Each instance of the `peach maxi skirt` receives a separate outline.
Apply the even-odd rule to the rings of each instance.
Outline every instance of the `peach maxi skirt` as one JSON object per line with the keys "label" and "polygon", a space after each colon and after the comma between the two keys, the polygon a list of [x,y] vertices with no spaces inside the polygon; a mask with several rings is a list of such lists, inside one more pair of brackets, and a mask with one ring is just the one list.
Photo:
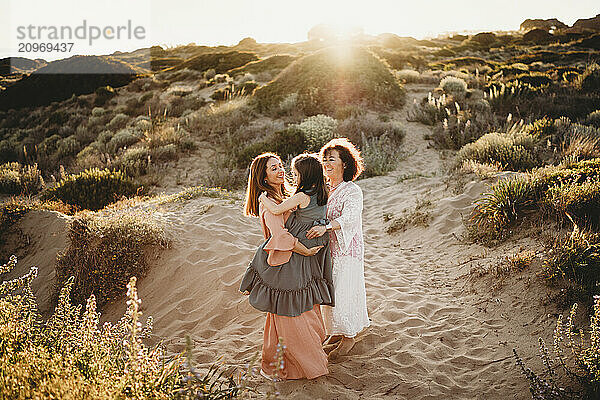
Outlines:
{"label": "peach maxi skirt", "polygon": [[271,313],[267,313],[264,331],[264,338],[262,356],[262,368],[268,375],[274,375],[278,340],[282,338],[283,343],[286,347],[284,351],[284,367],[280,374],[280,378],[287,379],[299,379],[303,378],[312,379],[328,373],[328,363],[327,356],[323,349],[322,344],[326,337],[320,306],[316,304],[313,309],[294,317],[281,316]]}

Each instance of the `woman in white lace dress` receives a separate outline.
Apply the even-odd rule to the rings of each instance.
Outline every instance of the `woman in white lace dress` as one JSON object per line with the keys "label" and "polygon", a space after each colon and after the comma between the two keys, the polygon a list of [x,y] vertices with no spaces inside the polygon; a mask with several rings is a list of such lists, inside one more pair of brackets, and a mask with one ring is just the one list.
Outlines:
{"label": "woman in white lace dress", "polygon": [[359,186],[353,182],[364,169],[362,157],[354,145],[345,138],[337,138],[327,143],[320,151],[325,173],[329,180],[330,192],[327,207],[327,217],[330,222],[327,226],[315,226],[307,234],[307,238],[317,237],[329,232],[333,264],[333,280],[336,302],[335,307],[322,306],[326,329],[330,337],[327,343],[331,344],[339,342],[329,355],[330,359],[347,354],[354,345],[356,335],[371,324],[367,312],[364,273],[364,245],[362,227],[363,194]]}

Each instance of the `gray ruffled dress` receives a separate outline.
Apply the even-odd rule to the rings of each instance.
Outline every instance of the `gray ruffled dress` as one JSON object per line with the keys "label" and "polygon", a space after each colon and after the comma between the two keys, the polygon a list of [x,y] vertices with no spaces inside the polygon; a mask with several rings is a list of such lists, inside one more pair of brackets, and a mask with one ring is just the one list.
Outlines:
{"label": "gray ruffled dress", "polygon": [[268,265],[267,259],[268,253],[264,249],[270,238],[263,243],[257,250],[245,273],[240,286],[240,292],[249,291],[249,303],[255,308],[261,311],[283,316],[295,317],[311,309],[317,304],[334,306],[334,292],[332,274],[332,262],[328,234],[310,240],[305,237],[307,232],[312,226],[326,224],[326,205],[321,206],[317,205],[317,195],[311,195],[309,205],[305,208],[299,208],[290,215],[285,224],[285,229],[308,248],[321,245],[325,246],[315,256],[307,257],[293,252],[288,262],[277,266]]}

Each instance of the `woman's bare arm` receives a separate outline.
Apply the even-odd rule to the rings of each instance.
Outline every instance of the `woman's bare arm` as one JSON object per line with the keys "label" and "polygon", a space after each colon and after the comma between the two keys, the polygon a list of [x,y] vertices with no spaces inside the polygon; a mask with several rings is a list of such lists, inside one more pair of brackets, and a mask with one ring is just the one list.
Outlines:
{"label": "woman's bare arm", "polygon": [[268,211],[275,215],[279,215],[285,212],[293,209],[301,204],[303,199],[306,194],[302,193],[298,193],[292,196],[279,204],[275,203],[273,200],[269,199],[264,192],[259,198],[259,200]]}

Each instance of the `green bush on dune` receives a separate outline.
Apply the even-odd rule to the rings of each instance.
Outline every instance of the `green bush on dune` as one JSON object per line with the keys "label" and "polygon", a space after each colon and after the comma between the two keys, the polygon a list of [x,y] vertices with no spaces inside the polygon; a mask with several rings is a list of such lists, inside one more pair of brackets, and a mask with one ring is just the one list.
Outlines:
{"label": "green bush on dune", "polygon": [[317,115],[307,118],[298,124],[292,124],[286,128],[244,147],[237,153],[236,158],[238,167],[246,167],[252,160],[256,156],[264,152],[275,152],[284,159],[301,153],[305,151],[314,152],[318,152],[323,145],[336,136],[336,130],[338,123],[334,118],[324,115]]}
{"label": "green bush on dune", "polygon": [[483,196],[475,205],[470,215],[466,225],[471,237],[476,240],[489,241],[503,238],[507,232],[507,227],[521,217],[525,211],[535,206],[536,194],[535,188],[529,177],[514,177],[516,178],[504,179],[491,186],[490,191]]}
{"label": "green bush on dune", "polygon": [[[539,355],[544,365],[544,372],[539,375],[526,366],[515,350],[513,352],[518,367],[529,382],[529,388],[533,399],[541,399],[557,400],[570,399],[597,399],[600,392],[600,338],[598,334],[600,330],[600,296],[595,296],[593,303],[593,312],[589,320],[589,326],[585,327],[585,331],[576,320],[578,304],[573,304],[566,322],[563,319],[563,315],[559,314],[552,338],[553,339],[552,354],[548,349],[543,339],[539,336]],[[566,247],[576,248],[570,242]],[[564,383],[568,383],[570,387],[561,387]],[[600,267],[596,261],[595,270]],[[573,240],[580,241],[580,237]],[[562,377],[568,378],[566,382]],[[596,252],[598,248],[595,242]]]}
{"label": "green bush on dune", "polygon": [[282,100],[292,93],[298,93],[298,109],[308,115],[314,115],[322,113],[333,115],[336,108],[349,104],[363,104],[370,107],[385,108],[397,108],[404,104],[405,92],[386,65],[379,59],[366,49],[353,47],[347,48],[337,48],[333,47],[321,50],[297,60],[280,73],[276,79],[255,91],[254,98],[255,105],[260,112],[276,112]]}
{"label": "green bush on dune", "polygon": [[22,165],[15,162],[2,164],[0,166],[0,193],[5,194],[18,194],[22,193],[29,194],[34,194],[40,191],[44,185],[44,181],[42,177],[41,172],[37,167],[37,164],[31,165]]}
{"label": "green bush on dune", "polygon": [[600,181],[597,179],[588,179],[582,182],[563,182],[549,188],[542,200],[542,204],[553,211],[560,219],[564,219],[564,215],[568,215],[580,223],[591,225],[597,228],[600,227]]}
{"label": "green bush on dune", "polygon": [[[11,399],[32,398],[58,398],[68,400],[91,398],[102,400],[115,399],[154,399],[189,398],[234,399],[251,389],[245,384],[249,370],[235,380],[214,364],[204,374],[193,368],[189,339],[186,354],[169,355],[161,344],[150,348],[143,342],[152,333],[152,318],[148,317],[143,325],[141,319],[140,302],[136,286],[137,279],[132,276],[127,285],[127,311],[117,323],[106,322],[101,325],[95,296],[90,296],[82,310],[82,304],[74,305],[69,298],[73,295],[74,277],[69,278],[62,288],[53,314],[44,321],[36,306],[36,300],[31,288],[31,282],[37,277],[37,267],[32,267],[28,273],[9,281],[0,281],[0,383],[3,398]],[[17,259],[12,255],[8,263],[0,266],[0,274],[10,272],[16,267]],[[187,355],[187,365],[183,365],[182,357]]]}
{"label": "green bush on dune", "polygon": [[78,303],[85,301],[90,295],[95,294],[99,308],[124,293],[127,282],[130,276],[142,277],[147,272],[147,250],[152,247],[163,248],[169,245],[162,227],[158,223],[151,212],[140,210],[111,210],[102,214],[86,214],[78,216],[71,222],[68,235],[69,243],[67,247],[57,258],[56,269],[58,282],[62,285],[66,283],[70,276],[75,276],[73,299]]}
{"label": "green bush on dune", "polygon": [[57,185],[42,192],[41,197],[44,200],[49,200],[56,199],[78,207],[81,209],[98,210],[115,201],[121,196],[131,196],[137,192],[137,187],[123,172],[106,169],[102,170],[98,169],[89,169],[78,174],[70,175],[60,181]]}
{"label": "green bush on dune", "polygon": [[282,70],[298,58],[297,56],[281,54],[283,55],[274,55],[267,58],[249,62],[243,66],[231,69],[227,73],[231,76],[236,76],[248,73],[253,74],[257,74],[263,72],[278,71]]}
{"label": "green bush on dune", "polygon": [[597,110],[592,112],[585,118],[584,123],[588,125],[591,125],[597,128],[600,128],[600,110]]}
{"label": "green bush on dune", "polygon": [[464,98],[467,92],[467,83],[463,79],[452,76],[445,76],[440,82],[439,86],[447,93],[452,95],[456,99],[460,99]]}
{"label": "green bush on dune", "polygon": [[600,92],[600,65],[596,64],[593,64],[588,66],[583,74],[581,74],[577,81],[577,87],[583,91],[591,93],[596,93]]}
{"label": "green bush on dune", "polygon": [[477,202],[468,221],[467,226],[472,236],[477,239],[485,241],[501,238],[506,235],[508,227],[528,210],[538,210],[562,223],[569,219],[577,223],[597,229],[599,224],[600,194],[600,158],[570,163],[566,162],[556,166],[546,166],[512,179],[505,179],[492,186],[487,194]]}
{"label": "green bush on dune", "polygon": [[296,126],[293,125],[285,129],[278,131],[273,134],[268,136],[262,140],[257,141],[242,148],[236,153],[236,160],[238,168],[246,168],[250,163],[254,157],[264,152],[274,152],[280,156],[285,160],[291,156],[294,156],[302,152],[306,149],[307,143],[302,131]]}
{"label": "green bush on dune", "polygon": [[252,95],[254,91],[259,85],[254,81],[247,81],[240,84],[231,84],[223,88],[215,90],[211,96],[212,100],[228,100],[235,96]]}
{"label": "green bush on dune", "polygon": [[548,75],[540,73],[534,73],[530,74],[525,72],[524,74],[520,74],[515,77],[514,80],[517,80],[525,84],[531,85],[533,87],[537,88],[548,85],[552,83],[552,79]]}
{"label": "green bush on dune", "polygon": [[483,136],[476,141],[466,145],[458,152],[456,159],[459,165],[466,160],[472,160],[484,163],[499,163],[504,170],[521,171],[525,171],[539,165],[539,161],[536,156],[535,151],[535,147],[537,143],[537,137],[525,132],[509,133],[499,133],[493,132]]}
{"label": "green bush on dune", "polygon": [[165,70],[169,72],[178,71],[187,68],[191,70],[204,71],[211,69],[215,70],[217,74],[223,74],[230,70],[244,65],[252,61],[258,60],[258,57],[254,53],[246,52],[231,51],[229,52],[200,54],[189,59],[169,69]]}

